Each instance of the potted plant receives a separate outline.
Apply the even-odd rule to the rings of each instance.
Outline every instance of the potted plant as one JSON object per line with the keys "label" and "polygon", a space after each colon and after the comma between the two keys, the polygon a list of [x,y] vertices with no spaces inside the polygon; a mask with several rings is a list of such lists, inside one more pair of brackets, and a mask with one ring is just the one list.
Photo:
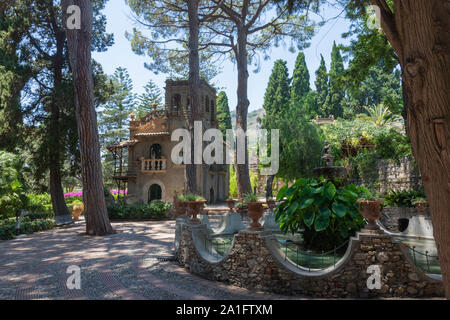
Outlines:
{"label": "potted plant", "polygon": [[275,207],[276,202],[275,201],[273,197],[268,197],[266,200],[266,202],[270,210],[273,210]]}
{"label": "potted plant", "polygon": [[84,210],[84,204],[83,202],[79,200],[75,200],[72,204],[73,204],[72,215],[74,220],[77,221],[79,220],[79,218],[83,212]]}
{"label": "potted plant", "polygon": [[263,212],[263,202],[260,202],[257,195],[253,193],[249,193],[244,196],[244,202],[247,204],[248,208],[248,217],[252,219],[252,222],[248,230],[260,230],[262,227],[259,221],[262,216]]}
{"label": "potted plant", "polygon": [[418,210],[418,211],[422,212],[426,211],[427,205],[427,200],[425,198],[421,197],[418,197],[413,199],[412,203]]}
{"label": "potted plant", "polygon": [[174,209],[176,214],[179,215],[186,215],[187,204],[186,201],[185,196],[182,194],[178,194],[180,195],[176,195],[174,203]]}
{"label": "potted plant", "polygon": [[236,202],[232,197],[228,197],[226,200],[228,205],[228,208],[231,210],[229,211],[234,211],[235,204]]}
{"label": "potted plant", "polygon": [[383,208],[383,200],[374,196],[367,192],[360,197],[358,201],[360,211],[363,217],[369,222],[364,229],[373,230],[379,230],[379,226],[375,222],[381,217]]}
{"label": "potted plant", "polygon": [[206,200],[202,197],[198,195],[194,194],[189,194],[185,196],[185,201],[187,204],[188,216],[192,217],[191,218],[191,223],[200,223],[200,221],[197,217],[197,216],[200,212],[206,202]]}

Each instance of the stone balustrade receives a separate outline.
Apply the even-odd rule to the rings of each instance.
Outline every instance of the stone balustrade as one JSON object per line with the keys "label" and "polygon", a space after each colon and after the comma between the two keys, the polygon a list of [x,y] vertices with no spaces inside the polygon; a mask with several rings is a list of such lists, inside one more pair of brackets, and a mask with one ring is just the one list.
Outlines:
{"label": "stone balustrade", "polygon": [[[177,222],[176,249],[176,254],[178,262],[192,273],[207,279],[224,282],[249,289],[260,290],[279,294],[298,295],[319,298],[361,298],[384,297],[442,297],[444,293],[444,288],[441,280],[432,278],[418,269],[410,259],[401,244],[395,241],[390,235],[380,232],[371,232],[363,230],[350,240],[346,254],[332,269],[309,272],[300,268],[284,260],[274,234],[270,231],[251,232],[247,231],[241,231],[234,236],[232,247],[228,254],[219,259],[203,249],[201,242],[202,234],[206,234],[206,226],[201,224],[190,224],[181,218]],[[372,266],[379,266],[381,285],[380,289],[369,289],[367,283],[371,275],[367,270]]]}

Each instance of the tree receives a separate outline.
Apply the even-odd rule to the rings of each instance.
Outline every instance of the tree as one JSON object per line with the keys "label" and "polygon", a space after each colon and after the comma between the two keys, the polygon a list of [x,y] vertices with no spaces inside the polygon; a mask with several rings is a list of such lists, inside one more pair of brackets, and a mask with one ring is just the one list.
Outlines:
{"label": "tree", "polygon": [[301,109],[305,100],[307,96],[311,90],[310,85],[310,75],[306,63],[305,56],[303,52],[299,52],[296,60],[294,69],[290,95],[291,101],[291,107]]}
{"label": "tree", "polygon": [[99,125],[101,136],[101,142],[104,147],[116,144],[127,139],[129,132],[128,122],[127,120],[130,114],[134,111],[135,106],[135,95],[133,92],[133,88],[132,81],[126,69],[121,67],[120,67],[115,70],[114,74],[110,79],[112,93],[108,98],[106,102],[103,106],[103,110],[99,114]]}
{"label": "tree", "polygon": [[[290,88],[290,82],[287,65],[287,61],[282,60],[275,61],[265,94],[264,99],[263,107],[265,111],[265,116],[263,120],[263,128],[269,130],[279,128],[280,120],[286,117],[289,112],[290,104],[290,92],[292,92]],[[272,175],[267,177],[266,182],[266,196],[271,198],[272,194],[274,176]],[[269,145],[269,153],[271,149]]]}
{"label": "tree", "polygon": [[[93,18],[93,9],[91,1],[85,0],[63,0],[62,4],[63,12],[67,13],[69,5],[77,5],[80,9],[82,22],[80,30],[74,29],[66,29],[68,50],[70,57],[70,63],[73,75],[75,94],[75,102],[77,119],[78,131],[80,139],[83,191],[83,201],[85,206],[86,224],[86,230],[88,235],[104,235],[113,233],[114,231],[109,221],[106,206],[102,177],[100,154],[100,147],[98,134],[97,121],[94,104],[94,90],[91,61],[91,49]],[[70,17],[66,15],[66,20]]]}
{"label": "tree", "polygon": [[380,19],[382,30],[392,46],[399,60],[402,72],[404,104],[407,109],[407,125],[413,152],[421,174],[427,198],[429,202],[433,226],[447,299],[450,299],[450,232],[450,198],[448,194],[450,171],[450,159],[448,144],[450,140],[450,127],[448,123],[450,108],[450,81],[448,71],[450,67],[450,58],[448,49],[450,45],[450,38],[447,31],[450,27],[450,14],[447,1],[431,0],[427,1],[413,0],[360,0],[356,1],[345,1],[345,5],[354,7],[356,16],[365,17],[367,4],[376,5],[380,10]]}
{"label": "tree", "polygon": [[[314,24],[309,21],[307,15],[299,15],[291,16],[287,9],[274,5],[271,1],[247,0],[240,2],[214,0],[210,1],[200,1],[199,14],[199,51],[202,55],[201,61],[210,60],[208,65],[214,65],[218,59],[231,57],[236,62],[238,73],[238,84],[237,129],[247,130],[247,119],[249,102],[247,97],[248,77],[248,64],[256,60],[258,52],[266,53],[273,44],[279,45],[286,36],[292,38],[291,50],[295,43],[299,49],[305,47],[307,41],[314,32]],[[180,31],[188,29],[186,14],[185,3],[179,0],[170,0],[148,1],[143,6],[140,1],[128,0],[129,5],[138,16],[144,20],[144,24],[152,30],[153,39],[146,37],[136,29],[132,38],[132,45],[136,52],[142,54],[146,51],[155,61],[149,66],[160,71],[167,70],[168,65],[176,69],[183,69],[183,59],[187,58],[186,50],[188,46],[185,35]],[[247,156],[244,164],[237,164],[237,178],[240,197],[251,190]],[[176,47],[167,45],[169,42],[176,43]],[[272,13],[272,18],[267,17]],[[245,151],[247,155],[247,144]]]}
{"label": "tree", "polygon": [[157,104],[157,105],[161,106],[163,102],[162,97],[161,89],[155,84],[153,80],[150,80],[144,87],[144,93],[140,94],[137,98],[139,102],[136,112],[138,118],[142,117],[153,111],[153,104]]}
{"label": "tree", "polygon": [[317,97],[317,115],[321,117],[328,117],[330,114],[326,114],[325,105],[328,94],[329,89],[328,84],[329,86],[328,79],[328,74],[326,66],[325,61],[321,54],[321,60],[320,65],[316,73],[316,78],[315,82]]}
{"label": "tree", "polygon": [[336,118],[343,116],[343,107],[345,96],[345,91],[343,86],[344,68],[343,60],[338,47],[334,41],[331,56],[331,65],[329,75],[328,96],[327,96],[324,108],[325,112],[328,116],[332,115]]}
{"label": "tree", "polygon": [[226,135],[226,130],[228,129],[232,129],[232,123],[230,110],[228,102],[228,98],[225,92],[221,91],[218,95],[216,104],[217,108],[216,118],[217,118],[219,130],[220,130],[225,138]]}

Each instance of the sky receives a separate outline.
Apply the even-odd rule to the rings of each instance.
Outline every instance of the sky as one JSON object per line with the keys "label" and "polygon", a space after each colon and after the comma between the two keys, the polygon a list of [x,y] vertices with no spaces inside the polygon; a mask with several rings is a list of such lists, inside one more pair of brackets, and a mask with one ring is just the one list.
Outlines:
{"label": "sky", "polygon": [[[150,61],[149,57],[136,55],[132,52],[130,43],[125,37],[125,31],[131,32],[134,26],[134,22],[131,17],[131,12],[124,0],[115,0],[108,2],[103,12],[107,18],[107,33],[114,33],[115,44],[104,53],[93,53],[93,58],[100,63],[107,74],[113,74],[116,68],[123,67],[127,69],[133,82],[135,93],[139,94],[143,92],[143,88],[148,81],[152,80],[163,90],[167,75],[161,74],[157,75],[144,67],[144,63]],[[319,66],[321,53],[324,57],[329,70],[330,65],[330,56],[334,40],[338,44],[347,44],[349,39],[342,39],[341,35],[349,29],[350,22],[340,15],[341,11],[331,7],[323,8],[321,15],[329,22],[321,27],[310,42],[310,47],[304,50],[307,64],[311,78],[311,87],[314,88],[315,72]],[[278,59],[286,60],[291,77],[297,54],[289,52],[287,48],[280,47],[271,49],[270,59],[265,61],[261,59],[259,73],[253,73],[254,67],[249,66],[249,78],[248,97],[250,101],[249,112],[261,108],[263,104],[264,95],[274,62]],[[226,92],[229,100],[230,109],[235,110],[237,101],[237,68],[231,61],[223,64],[222,71],[213,81],[215,85]]]}

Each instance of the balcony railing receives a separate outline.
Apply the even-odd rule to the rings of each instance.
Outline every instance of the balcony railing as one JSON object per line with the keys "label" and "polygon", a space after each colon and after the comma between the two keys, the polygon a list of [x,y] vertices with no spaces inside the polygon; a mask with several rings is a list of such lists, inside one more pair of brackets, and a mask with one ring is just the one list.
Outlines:
{"label": "balcony railing", "polygon": [[166,172],[167,168],[167,160],[165,159],[143,159],[141,163],[141,171],[145,173],[162,173]]}

